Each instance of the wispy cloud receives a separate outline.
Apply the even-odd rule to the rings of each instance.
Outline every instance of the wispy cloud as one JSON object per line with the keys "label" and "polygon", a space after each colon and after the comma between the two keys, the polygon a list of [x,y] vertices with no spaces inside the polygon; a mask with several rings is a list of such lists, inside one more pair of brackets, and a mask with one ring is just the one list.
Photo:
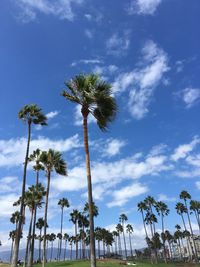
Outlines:
{"label": "wispy cloud", "polygon": [[77,61],[73,61],[71,64],[72,67],[74,67],[78,65],[79,64],[86,64],[86,65],[90,64],[94,65],[92,64],[102,64],[103,62],[103,61],[97,58],[98,59],[95,58],[93,59],[82,59]]}
{"label": "wispy cloud", "polygon": [[159,194],[158,197],[158,201],[171,202],[175,202],[177,199],[174,197],[170,197],[164,194]]}
{"label": "wispy cloud", "polygon": [[124,31],[123,34],[115,33],[106,41],[106,45],[107,53],[113,55],[117,56],[121,56],[125,54],[129,48],[130,44],[130,32],[128,31]]}
{"label": "wispy cloud", "polygon": [[[27,141],[26,138],[15,138],[17,139],[1,140],[0,141],[0,167],[4,166],[7,167],[12,167],[21,165],[23,162],[26,149],[26,145]],[[60,139],[54,140],[44,137],[38,137],[37,139],[33,139],[31,142],[30,147],[30,153],[38,148],[42,150],[47,150],[50,148],[63,152],[69,151],[74,148],[77,148],[81,146],[80,143],[78,135],[75,135],[67,139]]]}
{"label": "wispy cloud", "polygon": [[184,89],[184,90],[179,93],[181,94],[179,94],[188,109],[192,107],[196,104],[199,103],[200,97],[200,88],[188,88]]}
{"label": "wispy cloud", "polygon": [[89,37],[87,38],[92,39],[94,34],[92,30],[86,29],[85,29],[84,33],[86,37]]}
{"label": "wispy cloud", "polygon": [[198,143],[199,145],[200,141],[199,137],[195,136],[191,142],[187,144],[183,144],[177,147],[174,152],[171,156],[171,159],[174,161],[179,161],[177,160],[182,159],[186,158],[186,157],[197,145]]}
{"label": "wispy cloud", "polygon": [[116,206],[122,206],[128,202],[131,198],[138,196],[147,192],[148,191],[148,187],[139,183],[134,183],[130,185],[122,188],[113,192],[112,194],[113,198],[113,201],[110,202],[106,205],[110,208]]}
{"label": "wispy cloud", "polygon": [[55,111],[57,110],[53,111],[52,111],[46,114],[47,119],[52,119],[58,115],[59,113],[59,111]]}
{"label": "wispy cloud", "polygon": [[16,0],[16,4],[19,6],[20,10],[19,18],[24,22],[29,22],[34,20],[37,18],[37,14],[40,13],[46,15],[53,15],[59,18],[60,19],[66,19],[72,22],[75,16],[75,15],[72,8],[73,5],[78,5],[82,4],[84,0],[57,0],[53,1],[47,0]]}
{"label": "wispy cloud", "polygon": [[118,75],[113,84],[114,93],[120,94],[127,90],[129,91],[129,99],[128,103],[130,114],[131,112],[132,117],[139,120],[145,117],[145,115],[149,112],[148,108],[151,102],[154,92],[158,85],[162,82],[164,78],[164,74],[170,69],[168,65],[168,57],[166,53],[160,48],[150,39],[144,46],[142,50],[142,60],[137,63],[138,67],[130,72],[122,73]]}
{"label": "wispy cloud", "polygon": [[161,4],[162,0],[132,0],[127,8],[127,13],[131,15],[136,13],[142,15],[153,15],[157,9],[160,4]]}

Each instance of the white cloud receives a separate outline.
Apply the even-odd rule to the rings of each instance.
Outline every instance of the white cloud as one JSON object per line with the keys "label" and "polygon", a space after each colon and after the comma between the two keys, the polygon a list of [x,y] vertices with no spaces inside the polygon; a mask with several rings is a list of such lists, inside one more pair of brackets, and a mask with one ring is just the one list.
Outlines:
{"label": "white cloud", "polygon": [[168,58],[167,54],[152,41],[150,39],[144,46],[142,50],[142,60],[136,65],[140,66],[130,72],[122,73],[116,78],[113,84],[113,88],[114,92],[120,94],[127,90],[129,91],[129,99],[128,104],[131,115],[136,119],[142,119],[149,112],[148,108],[151,102],[154,92],[158,85],[162,82],[164,78],[164,74],[169,70],[168,62]]}
{"label": "white cloud", "polygon": [[16,193],[16,190],[20,189],[21,184],[18,178],[19,177],[13,176],[5,176],[7,177],[2,177],[0,180],[0,192],[1,194]]}
{"label": "white cloud", "polygon": [[158,201],[170,202],[174,202],[178,200],[174,197],[170,197],[164,194],[159,194],[158,197]]}
{"label": "white cloud", "polygon": [[188,144],[184,144],[179,146],[175,149],[173,154],[171,155],[171,159],[174,161],[179,161],[177,160],[182,159],[186,158],[186,157],[189,153],[189,152],[193,151],[196,146],[200,143],[200,139],[196,136],[195,136],[192,141]]}
{"label": "white cloud", "polygon": [[199,189],[200,191],[200,181],[197,181],[196,184],[197,189]]}
{"label": "white cloud", "polygon": [[92,15],[90,14],[85,14],[84,16],[87,20],[91,21],[92,19]]}
{"label": "white cloud", "polygon": [[104,153],[109,156],[114,156],[120,153],[121,148],[125,146],[126,142],[122,140],[114,139],[110,139],[109,141],[108,139],[107,147],[106,145],[105,151]]}
{"label": "white cloud", "polygon": [[115,191],[112,193],[113,199],[112,201],[107,204],[107,206],[111,208],[111,207],[118,206],[122,206],[128,202],[131,198],[138,196],[147,192],[148,191],[148,187],[143,185],[139,183],[134,183],[131,185],[127,186]]}
{"label": "white cloud", "polygon": [[83,3],[83,0],[57,0],[53,1],[47,0],[17,0],[16,3],[20,8],[21,12],[19,17],[23,22],[27,22],[35,20],[37,18],[37,14],[40,13],[47,15],[53,15],[59,18],[60,19],[66,19],[70,21],[73,21],[75,16],[73,11],[72,9],[72,5],[79,5]]}
{"label": "white cloud", "polygon": [[126,31],[121,36],[117,33],[114,33],[106,42],[107,53],[113,55],[120,56],[124,54],[129,49],[130,43],[129,33],[130,32]]}
{"label": "white cloud", "polygon": [[[15,138],[17,139],[1,140],[0,141],[0,167],[5,166],[9,167],[21,165],[24,161],[26,146],[27,142],[26,138]],[[36,139],[32,139],[30,146],[30,153],[38,148],[42,150],[47,150],[50,148],[61,152],[65,152],[70,150],[74,148],[77,148],[82,146],[79,141],[78,135],[75,135],[71,137],[66,139],[54,140],[44,137],[39,137]]]}
{"label": "white cloud", "polygon": [[127,9],[128,14],[130,14],[130,15],[135,13],[143,15],[153,15],[157,9],[160,4],[161,4],[162,0],[132,0],[130,3],[129,7]]}
{"label": "white cloud", "polygon": [[58,115],[59,113],[59,111],[55,111],[57,110],[53,111],[52,111],[46,114],[47,119],[52,119]]}
{"label": "white cloud", "polygon": [[181,93],[182,100],[183,100],[186,105],[186,108],[190,108],[192,107],[199,102],[200,98],[200,89],[198,88],[188,88],[184,89]]}
{"label": "white cloud", "polygon": [[1,217],[10,217],[12,213],[16,210],[16,207],[13,207],[13,203],[18,200],[19,197],[20,196],[14,193],[8,193],[10,194],[0,195],[0,203],[1,203],[0,207],[0,211]]}
{"label": "white cloud", "polygon": [[99,59],[82,59],[78,61],[73,61],[71,64],[72,67],[74,67],[78,65],[79,64],[87,64],[85,65],[92,64],[99,64],[103,63],[103,61]]}

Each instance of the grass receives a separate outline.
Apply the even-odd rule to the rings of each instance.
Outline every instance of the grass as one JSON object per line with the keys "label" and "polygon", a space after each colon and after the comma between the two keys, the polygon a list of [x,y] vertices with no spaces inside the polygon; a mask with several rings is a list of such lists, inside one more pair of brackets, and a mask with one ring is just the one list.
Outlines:
{"label": "grass", "polygon": [[[46,267],[90,267],[90,265],[89,261],[67,261],[63,262],[54,262],[48,263],[47,262]],[[97,267],[119,267],[128,266],[124,264],[124,262],[116,260],[105,260],[107,259],[103,260],[97,261]],[[180,263],[174,264],[170,263],[168,264],[160,263],[154,266],[159,267],[200,267],[200,265],[197,265],[189,263],[184,263],[186,264]],[[141,262],[136,262],[137,265],[135,266],[140,267],[152,267],[152,265],[151,263]],[[33,266],[35,267],[37,267],[42,266],[39,264],[37,265]]]}

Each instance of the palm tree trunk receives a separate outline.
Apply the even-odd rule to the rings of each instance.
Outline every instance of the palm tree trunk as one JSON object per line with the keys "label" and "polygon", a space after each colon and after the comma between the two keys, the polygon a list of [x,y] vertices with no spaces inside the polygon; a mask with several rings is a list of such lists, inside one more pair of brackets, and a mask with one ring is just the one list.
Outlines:
{"label": "palm tree trunk", "polygon": [[61,234],[60,244],[59,253],[59,261],[60,261],[62,246],[62,236],[63,222],[63,207],[61,207],[61,232],[60,230]]}
{"label": "palm tree trunk", "polygon": [[78,246],[77,233],[77,220],[75,223],[75,239],[76,253],[76,261],[78,258]]}
{"label": "palm tree trunk", "polygon": [[127,252],[126,243],[124,229],[124,224],[123,226],[123,235],[124,243],[125,255],[125,259],[127,259]]}
{"label": "palm tree trunk", "polygon": [[129,240],[131,253],[131,257],[133,257],[133,254],[132,245],[130,231],[129,233]]}
{"label": "palm tree trunk", "polygon": [[28,258],[28,254],[30,253],[29,247],[31,239],[32,226],[33,216],[33,209],[31,212],[30,224],[29,225],[29,230],[27,238],[26,250],[25,255],[24,263],[24,267],[26,266]]}
{"label": "palm tree trunk", "polygon": [[31,123],[32,122],[28,121],[28,136],[26,152],[25,160],[24,165],[23,179],[22,186],[21,201],[20,210],[20,214],[17,231],[16,232],[16,236],[14,244],[14,248],[13,253],[11,267],[17,267],[18,257],[20,240],[22,229],[23,222],[24,218],[23,217],[24,203],[24,199],[26,184],[26,179],[28,160],[29,152],[31,136]]}
{"label": "palm tree trunk", "polygon": [[[28,267],[32,267],[33,266],[34,254],[35,238],[36,221],[37,213],[37,204],[35,207],[33,220],[33,224],[32,239],[31,246],[30,255],[28,263]],[[38,185],[39,181],[39,171],[37,171],[36,174],[36,186]]]}
{"label": "palm tree trunk", "polygon": [[[164,255],[164,260],[166,264],[167,262],[167,256],[165,242],[165,238],[163,241]],[[162,232],[164,235],[164,229],[165,231],[164,226],[164,217],[161,213],[162,223]]]}
{"label": "palm tree trunk", "polygon": [[64,262],[66,258],[66,250],[67,244],[67,240],[65,240],[65,244],[64,253]]}
{"label": "palm tree trunk", "polygon": [[[189,246],[190,242],[189,237],[186,237],[188,250],[189,255],[190,259],[191,257],[192,259]],[[187,231],[186,225],[185,222],[183,215],[184,214],[180,214],[181,216],[185,231]],[[192,252],[192,249],[191,250]],[[193,252],[192,253],[193,255]]]}
{"label": "palm tree trunk", "polygon": [[52,261],[53,249],[53,240],[51,243],[51,250],[50,261]]}
{"label": "palm tree trunk", "polygon": [[43,258],[42,267],[45,267],[46,259],[46,239],[47,219],[48,203],[49,192],[50,186],[50,171],[48,171],[47,176],[47,185],[46,200],[45,207],[44,222],[44,232],[43,247]]}
{"label": "palm tree trunk", "polygon": [[89,213],[90,232],[90,255],[91,267],[96,267],[96,261],[95,248],[94,229],[93,207],[92,186],[91,178],[90,161],[89,151],[88,140],[88,131],[87,118],[88,114],[84,115],[83,113],[83,121],[84,139],[84,145],[86,161],[87,178],[88,186],[88,195]]}
{"label": "palm tree trunk", "polygon": [[13,247],[14,241],[12,238],[11,250],[10,259],[10,264],[12,260]]}
{"label": "palm tree trunk", "polygon": [[42,229],[40,229],[39,242],[39,260],[38,258],[39,262],[41,262],[41,243],[42,233]]}

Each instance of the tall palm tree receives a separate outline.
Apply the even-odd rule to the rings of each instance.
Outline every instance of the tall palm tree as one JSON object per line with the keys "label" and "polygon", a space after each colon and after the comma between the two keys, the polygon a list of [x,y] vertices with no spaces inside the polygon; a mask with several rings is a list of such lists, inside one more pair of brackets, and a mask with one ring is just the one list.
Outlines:
{"label": "tall palm tree", "polygon": [[[11,223],[15,224],[15,229],[17,232],[19,220],[20,216],[20,212],[18,211],[14,211],[16,212],[12,213],[10,220]],[[16,237],[16,232],[15,235]]]}
{"label": "tall palm tree", "polygon": [[126,230],[129,235],[129,240],[131,253],[131,257],[133,257],[133,252],[132,247],[131,236],[133,232],[133,228],[131,224],[127,224],[126,229]]}
{"label": "tall palm tree", "polygon": [[[35,185],[37,186],[39,183],[39,173],[44,170],[44,168],[40,162],[40,158],[41,154],[42,153],[40,149],[36,149],[29,157],[29,162],[33,162],[36,164],[34,165],[33,166],[33,170],[35,171],[36,175],[36,181]],[[37,214],[37,205],[36,205],[34,210],[33,219],[33,228],[32,235],[31,248],[29,260],[29,266],[32,266],[33,264],[34,255],[35,237],[36,220]]]}
{"label": "tall palm tree", "polygon": [[165,233],[164,221],[164,217],[168,215],[169,214],[169,210],[167,205],[164,202],[160,201],[156,203],[156,210],[159,216],[161,216],[162,232],[161,239],[162,237],[164,252],[164,259],[166,264],[167,262],[167,254],[165,244],[165,238],[164,231]]}
{"label": "tall palm tree", "polygon": [[200,232],[200,215],[199,217],[200,211],[200,201],[192,200],[190,202],[190,209],[193,213],[194,212],[197,222],[199,229],[199,234]]}
{"label": "tall palm tree", "polygon": [[123,228],[121,224],[117,224],[116,229],[116,230],[118,234],[118,242],[119,254],[122,255],[121,239],[120,235],[123,231]]}
{"label": "tall palm tree", "polygon": [[[67,208],[69,207],[69,202],[67,198],[63,198],[59,200],[58,203],[58,204],[61,208],[61,226],[60,231],[62,237],[63,225],[63,215],[64,207],[68,207]],[[60,261],[62,246],[62,239],[61,237],[59,249],[59,253],[58,257]]]}
{"label": "tall palm tree", "polygon": [[44,224],[44,232],[43,251],[43,267],[45,266],[46,258],[46,228],[47,220],[48,204],[50,185],[51,175],[54,170],[57,174],[59,174],[65,176],[67,175],[67,166],[65,162],[62,158],[62,154],[60,152],[50,149],[47,151],[43,151],[40,157],[41,162],[45,170],[47,179],[47,185],[46,196],[45,205]]}
{"label": "tall palm tree", "polygon": [[74,209],[73,212],[70,213],[70,218],[71,216],[70,220],[70,222],[71,220],[74,225],[75,229],[75,233],[76,243],[75,241],[76,249],[76,259],[78,259],[78,242],[77,238],[78,232],[78,221],[80,216],[80,212],[76,209]]}
{"label": "tall palm tree", "polygon": [[117,256],[118,252],[117,241],[119,234],[115,229],[112,233],[114,238],[115,248],[115,253]]}
{"label": "tall palm tree", "polygon": [[123,228],[123,233],[122,231],[123,235],[124,243],[125,255],[125,259],[127,259],[127,250],[126,246],[125,233],[125,223],[128,219],[128,218],[125,214],[121,214],[119,218],[119,222],[120,222]]}
{"label": "tall palm tree", "polygon": [[85,229],[89,227],[89,223],[88,216],[83,212],[82,214],[81,212],[78,218],[78,225],[80,229],[81,233],[82,250],[82,258],[85,258],[85,238],[86,234],[85,233]]}
{"label": "tall palm tree", "polygon": [[28,135],[26,153],[25,157],[23,174],[22,187],[21,198],[20,213],[20,217],[17,231],[16,232],[16,237],[15,241],[13,254],[12,259],[11,267],[17,267],[17,265],[19,249],[20,238],[22,229],[23,220],[24,200],[25,191],[26,183],[26,178],[28,161],[30,144],[31,136],[31,126],[32,124],[43,125],[47,125],[46,120],[47,120],[46,116],[42,113],[40,108],[37,105],[33,104],[31,105],[26,105],[20,110],[18,114],[18,118],[24,121],[28,126]]}
{"label": "tall palm tree", "polygon": [[196,243],[194,239],[194,235],[192,227],[189,213],[187,200],[189,200],[187,199],[191,200],[191,195],[186,191],[182,191],[180,194],[180,199],[183,199],[185,204],[186,209],[186,213],[188,218],[189,225],[191,233],[191,237],[194,245],[195,254],[195,258],[198,263],[198,255],[197,250]]}
{"label": "tall palm tree", "polygon": [[94,228],[93,212],[92,205],[93,201],[92,190],[92,180],[91,175],[90,160],[88,138],[88,115],[90,114],[96,118],[97,124],[101,130],[106,130],[109,122],[112,122],[115,117],[117,108],[116,103],[114,99],[111,95],[111,85],[101,80],[98,75],[92,74],[87,75],[81,74],[76,76],[69,82],[65,82],[67,89],[66,91],[63,91],[62,95],[68,100],[75,103],[81,105],[81,112],[83,119],[84,141],[84,145],[86,161],[87,180],[88,186],[88,198],[89,210],[90,232],[90,249],[91,267],[96,267],[95,247]]}
{"label": "tall palm tree", "polygon": [[147,209],[147,207],[145,203],[146,202],[142,202],[142,201],[138,203],[137,208],[138,206],[138,211],[140,211],[142,216],[143,224],[146,237],[147,240],[148,237],[147,228],[146,227],[145,220],[144,211],[148,210]]}

